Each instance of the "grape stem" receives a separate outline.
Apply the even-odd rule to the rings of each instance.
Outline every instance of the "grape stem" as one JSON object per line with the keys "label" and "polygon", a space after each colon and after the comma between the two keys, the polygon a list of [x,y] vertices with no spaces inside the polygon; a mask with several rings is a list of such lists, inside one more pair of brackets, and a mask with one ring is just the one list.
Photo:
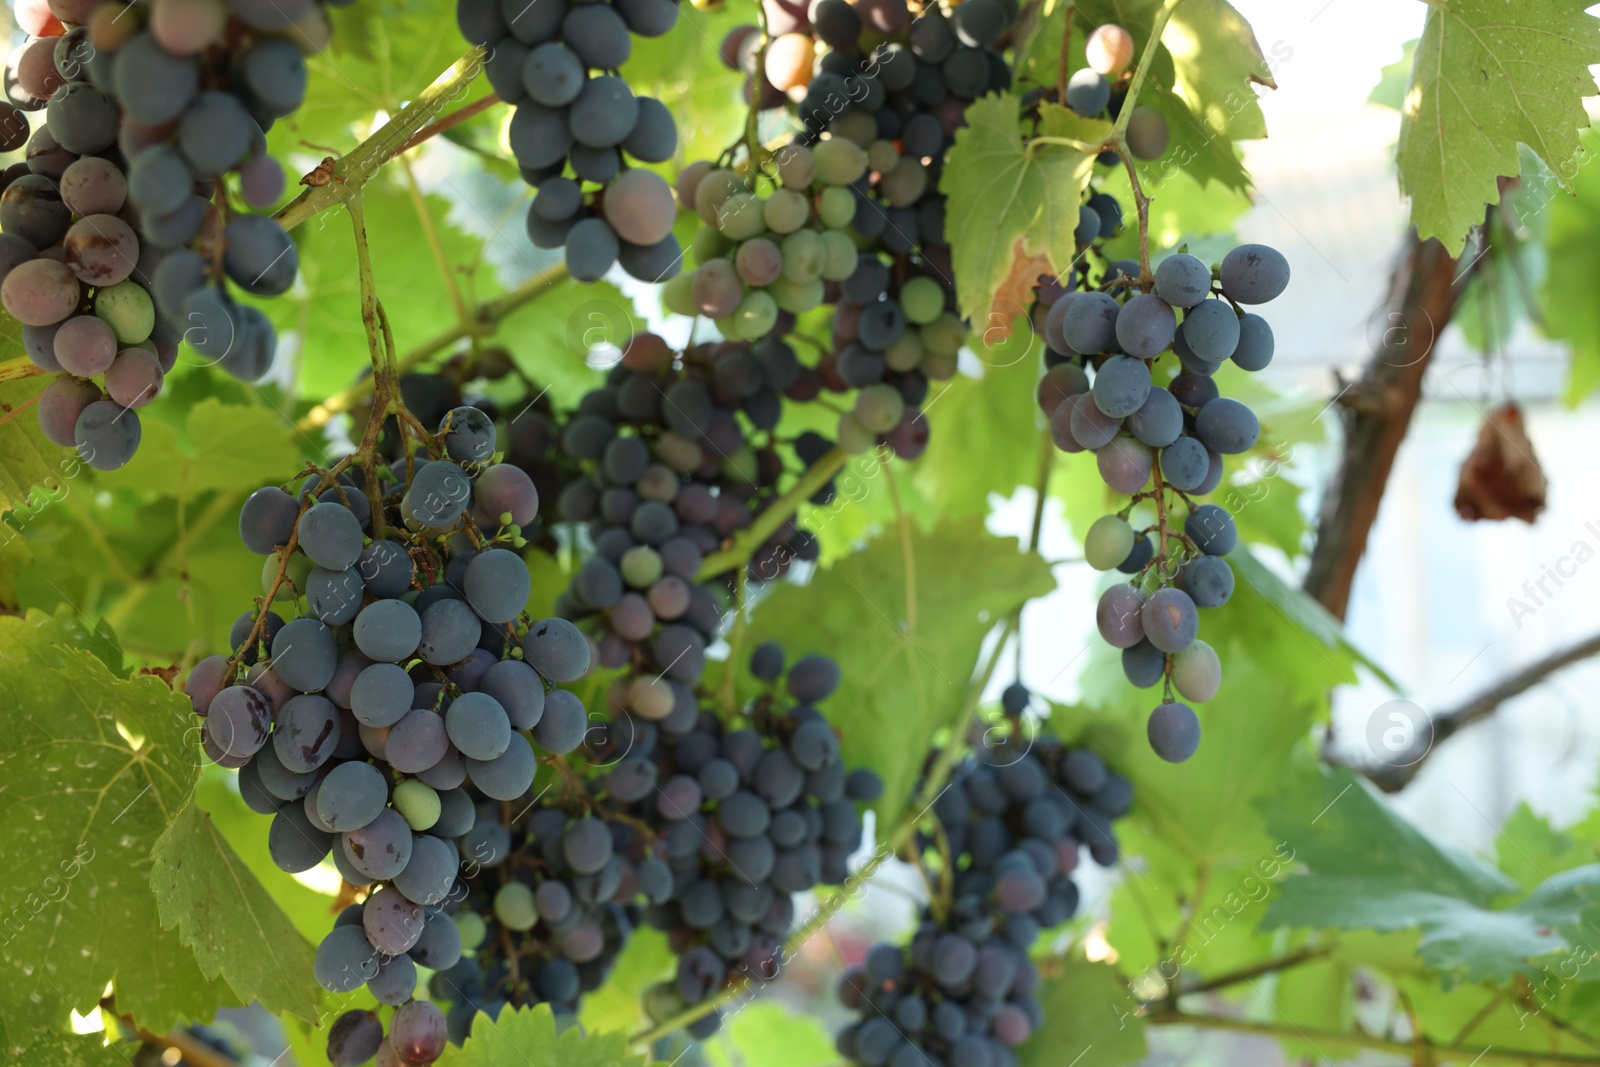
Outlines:
{"label": "grape stem", "polygon": [[424,127],[408,140],[389,154],[384,161],[400,156],[435,136],[448,130],[464,122],[499,102],[501,98],[497,94],[491,93]]}
{"label": "grape stem", "polygon": [[800,504],[815,494],[842,469],[849,455],[836,446],[816,461],[790,489],[773,500],[750,525],[733,536],[726,547],[704,559],[696,576],[696,581],[704,582],[733,568],[743,566],[766,541],[798,508]]}
{"label": "grape stem", "polygon": [[482,72],[485,55],[482,47],[473,47],[389,120],[382,128],[339,159],[328,159],[300,180],[307,188],[273,216],[284,229],[289,230],[324,210],[346,201],[377,173],[380,166],[399,152],[414,146],[414,138],[431,125],[449,128],[434,120],[448,103],[457,98]]}
{"label": "grape stem", "polygon": [[1137,101],[1138,96],[1153,60],[1166,26],[1181,0],[1165,0],[1155,17],[1143,52],[1135,69],[1127,92],[1113,127],[1111,139],[1120,143],[1124,141],[1126,131]]}
{"label": "grape stem", "polygon": [[1143,191],[1125,141],[1120,133],[1113,143],[1113,149],[1126,168],[1135,202],[1138,223],[1140,275],[1137,281],[1142,291],[1149,292],[1153,286],[1153,277],[1149,260],[1149,209],[1150,199]]}
{"label": "grape stem", "polygon": [[1069,57],[1073,20],[1075,16],[1075,6],[1070,3],[1065,6],[1065,20],[1060,52],[1058,75],[1055,93],[1055,98],[1058,103],[1065,102],[1065,92],[1069,62]]}
{"label": "grape stem", "polygon": [[[983,694],[1019,622],[1021,607],[1009,614],[998,629],[999,636],[982,671],[969,685],[963,707],[951,727],[947,743],[937,751],[908,814],[903,815],[891,834],[880,845],[873,855],[812,913],[808,920],[789,935],[781,951],[781,960],[791,959],[797,949],[821,931],[875,874],[880,866],[910,841],[920,821],[942,793],[964,747],[963,740],[977,712]],[[730,983],[711,997],[629,1038],[630,1046],[645,1045],[689,1025],[744,994],[751,984],[770,980],[775,975]]]}

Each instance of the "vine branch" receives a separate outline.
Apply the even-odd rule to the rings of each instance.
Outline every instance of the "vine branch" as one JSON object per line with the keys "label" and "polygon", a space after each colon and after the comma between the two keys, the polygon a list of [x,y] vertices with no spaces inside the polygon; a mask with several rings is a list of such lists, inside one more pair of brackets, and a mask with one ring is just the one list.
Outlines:
{"label": "vine branch", "polygon": [[1384,792],[1397,792],[1415,778],[1428,758],[1447,739],[1464,728],[1492,714],[1499,706],[1536,685],[1565,667],[1600,654],[1600,632],[1528,665],[1456,707],[1430,718],[1430,733],[1410,750],[1395,755],[1389,764],[1358,768]]}
{"label": "vine branch", "polygon": [[392,117],[384,126],[340,159],[328,159],[301,182],[308,187],[274,215],[285,230],[291,229],[322,211],[346,200],[375,175],[382,164],[399,152],[412,146],[414,138],[435,119],[448,103],[457,97],[483,70],[484,50],[475,46]]}
{"label": "vine branch", "polygon": [[763,543],[791,517],[801,504],[817,492],[843,468],[849,454],[836,447],[817,460],[790,489],[773,500],[750,525],[733,536],[727,547],[704,558],[696,577],[696,581],[703,582],[747,562]]}
{"label": "vine branch", "polygon": [[[1379,1051],[1403,1058],[1410,1062],[1435,1062],[1453,1060],[1477,1064],[1546,1065],[1553,1067],[1600,1067],[1600,1055],[1581,1055],[1537,1050],[1504,1048],[1486,1043],[1484,1047],[1437,1043],[1420,1034],[1416,1041],[1398,1041],[1379,1036],[1352,1031],[1340,1031],[1306,1028],[1287,1022],[1281,1024],[1163,1008],[1147,1016],[1145,1021],[1152,1025],[1179,1025],[1236,1032],[1307,1044],[1318,1050],[1330,1049]],[[1414,1059],[1420,1052],[1429,1058],[1425,1060]]]}

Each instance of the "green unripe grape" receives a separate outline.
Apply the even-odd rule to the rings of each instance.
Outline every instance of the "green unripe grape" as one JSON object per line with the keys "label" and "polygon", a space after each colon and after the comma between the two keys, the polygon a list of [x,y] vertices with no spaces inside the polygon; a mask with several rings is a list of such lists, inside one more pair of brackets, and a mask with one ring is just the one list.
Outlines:
{"label": "green unripe grape", "polygon": [[1096,520],[1087,531],[1084,542],[1086,560],[1095,570],[1106,571],[1115,568],[1124,561],[1132,550],[1135,539],[1133,528],[1126,520],[1114,515],[1106,515]]}
{"label": "green unripe grape", "polygon": [[463,950],[471,951],[481,946],[487,935],[487,925],[482,916],[476,912],[465,909],[456,913],[452,918],[460,936]]}
{"label": "green unripe grape", "polygon": [[925,326],[934,322],[945,310],[945,292],[936,280],[927,276],[918,276],[908,280],[902,287],[899,302],[907,320],[916,325]]}
{"label": "green unripe grape", "polygon": [[1186,700],[1203,703],[1213,698],[1219,689],[1221,680],[1221,668],[1219,658],[1213,649],[1205,641],[1195,640],[1192,644],[1171,658],[1171,680],[1174,687]]}
{"label": "green unripe grape", "polygon": [[867,163],[866,156],[861,147],[846,135],[833,137],[818,144],[813,151],[816,162],[817,178],[826,185],[842,186],[858,180],[866,173]]}
{"label": "green unripe grape", "polygon": [[955,315],[945,312],[930,323],[920,328],[921,339],[925,348],[930,352],[954,357],[965,342],[966,332],[961,322]]}
{"label": "green unripe grape", "polygon": [[813,230],[800,230],[785,236],[781,246],[783,261],[783,278],[795,283],[804,283],[820,278],[825,259],[825,252],[819,235]]}
{"label": "green unripe grape", "polygon": [[875,434],[887,433],[899,423],[904,413],[904,399],[895,387],[885,384],[876,384],[863,387],[859,391],[853,413],[856,421],[867,430]]}
{"label": "green unripe grape", "polygon": [[823,225],[832,230],[841,230],[849,226],[854,218],[856,207],[855,195],[849,188],[841,186],[833,186],[824,189],[818,198],[818,216]]}
{"label": "green unripe grape", "polygon": [[662,1023],[682,1012],[687,1005],[673,981],[662,981],[649,986],[643,995],[643,1005],[650,1019],[657,1024]]}
{"label": "green unripe grape", "polygon": [[636,545],[625,552],[620,560],[619,567],[621,574],[629,586],[638,589],[645,589],[652,585],[661,577],[664,567],[662,559],[655,549],[647,545]]}
{"label": "green unripe grape", "polygon": [[521,882],[507,882],[497,891],[493,900],[493,910],[500,922],[513,931],[524,932],[536,925],[538,918],[534,894],[531,888]]}
{"label": "green unripe grape", "polygon": [[712,259],[724,257],[731,249],[733,245],[724,234],[714,227],[707,226],[697,230],[691,242],[691,248],[696,264],[702,264]]}
{"label": "green unripe grape", "polygon": [[[274,597],[274,602],[284,602],[293,601],[299,593],[304,591],[306,581],[314,566],[310,559],[301,554],[297,553],[290,557],[286,575],[286,582],[280,586]],[[277,574],[279,558],[275,552],[266,558],[263,564],[262,577],[263,595],[268,590]]]}
{"label": "green unripe grape", "polygon": [[876,435],[862,425],[852,413],[846,413],[840,416],[837,437],[837,443],[841,450],[848,454],[855,455],[865,454],[876,445]]}
{"label": "green unripe grape", "polygon": [[713,322],[719,333],[725,338],[732,340],[740,340],[738,319],[735,315],[731,315],[714,318]]}
{"label": "green unripe grape", "polygon": [[858,260],[858,249],[849,235],[839,230],[826,230],[820,236],[824,252],[824,260],[822,276],[826,280],[841,281],[849,277],[855,270]]}
{"label": "green unripe grape", "polygon": [[[844,138],[863,149],[878,139],[878,124],[873,115],[860,109],[852,107],[847,109],[829,125],[829,129],[835,138]],[[824,177],[822,181],[830,181]]]}
{"label": "green unripe grape", "polygon": [[803,192],[809,188],[815,177],[815,162],[813,154],[810,149],[802,145],[792,144],[778,150],[775,157],[779,181],[785,188]]}
{"label": "green unripe grape", "polygon": [[765,336],[775,326],[779,309],[775,300],[771,294],[761,289],[746,293],[733,317],[737,339],[753,340]]}
{"label": "green unripe grape", "polygon": [[915,331],[906,331],[884,351],[885,362],[889,369],[899,372],[904,372],[914,369],[923,361],[924,351]]}
{"label": "green unripe grape", "polygon": [[436,791],[420,779],[412,778],[399,783],[393,790],[393,802],[396,809],[404,818],[413,831],[420,832],[427,830],[437,822],[441,811],[441,803]]}
{"label": "green unripe grape", "polygon": [[925,351],[920,369],[930,380],[945,381],[954,377],[958,369],[959,359],[957,355]]}
{"label": "green unripe grape", "polygon": [[759,474],[759,462],[753,450],[747,447],[722,458],[721,469],[724,475],[731,480],[741,480],[748,483],[754,483]]}
{"label": "green unripe grape", "polygon": [[891,142],[884,140],[876,140],[867,147],[867,156],[869,169],[885,176],[892,171],[900,159],[900,153]]}
{"label": "green unripe grape", "polygon": [[149,338],[155,322],[155,311],[151,297],[140,285],[130,279],[98,290],[94,299],[94,314],[111,327],[119,343],[126,345],[136,344]]}
{"label": "green unripe grape", "polygon": [[749,192],[739,192],[728,197],[719,210],[716,227],[724,236],[735,242],[759,235],[765,231],[766,225],[763,218],[762,203],[759,197]]}
{"label": "green unripe grape", "polygon": [[692,293],[694,275],[693,271],[683,270],[664,283],[661,293],[661,301],[664,309],[678,315],[695,316],[697,312]]}
{"label": "green unripe grape", "polygon": [[823,281],[818,277],[807,282],[795,283],[781,277],[765,290],[774,297],[780,309],[796,315],[803,314],[821,304],[825,294]]}
{"label": "green unripe grape", "polygon": [[883,173],[878,184],[879,192],[892,207],[907,207],[916,202],[925,193],[928,183],[927,170],[920,160],[910,157],[901,157],[891,171]]}
{"label": "green unripe grape", "polygon": [[744,184],[734,172],[722,168],[707,172],[699,181],[694,190],[694,209],[708,226],[716,226],[721,208],[727,198],[745,189]]}
{"label": "green unripe grape", "polygon": [[792,189],[786,188],[777,190],[763,203],[763,220],[767,228],[778,234],[787,234],[799,229],[810,219],[810,204],[806,197]]}

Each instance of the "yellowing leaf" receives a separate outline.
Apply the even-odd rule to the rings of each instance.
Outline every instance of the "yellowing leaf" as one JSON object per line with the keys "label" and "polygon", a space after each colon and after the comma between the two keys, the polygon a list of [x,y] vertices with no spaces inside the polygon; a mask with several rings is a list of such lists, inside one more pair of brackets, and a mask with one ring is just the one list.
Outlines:
{"label": "yellowing leaf", "polygon": [[1588,66],[1600,62],[1600,34],[1584,0],[1489,0],[1485,2],[1430,2],[1403,107],[1397,155],[1402,193],[1410,197],[1412,218],[1421,239],[1435,237],[1454,255],[1463,248],[1470,229],[1482,221],[1485,205],[1499,202],[1498,178],[1520,173],[1518,142],[1530,146],[1569,189],[1580,160],[1579,132],[1590,124],[1581,100],[1597,92]]}
{"label": "yellowing leaf", "polygon": [[1073,233],[1095,153],[1059,142],[1075,141],[1098,146],[1110,133],[1109,123],[1079,118],[1064,108],[1047,104],[1041,106],[1041,134],[1058,142],[1025,144],[1020,127],[1020,99],[1009,94],[994,94],[974,102],[967,110],[967,125],[957,133],[942,175],[940,189],[948,198],[946,232],[950,240],[958,302],[963,315],[974,321],[989,323],[992,310],[1008,321],[1024,309],[995,307],[996,296],[1012,272],[1018,244],[1025,257],[1041,253],[1059,275],[1070,269],[1076,252]]}

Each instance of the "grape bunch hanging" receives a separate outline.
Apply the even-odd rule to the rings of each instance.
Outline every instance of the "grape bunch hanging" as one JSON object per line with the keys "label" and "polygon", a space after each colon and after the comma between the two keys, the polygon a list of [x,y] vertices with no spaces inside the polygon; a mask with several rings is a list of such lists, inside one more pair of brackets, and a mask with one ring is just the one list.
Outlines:
{"label": "grape bunch hanging", "polygon": [[458,0],[457,19],[464,37],[486,48],[485,75],[501,99],[514,108],[508,140],[525,182],[539,189],[526,218],[532,243],[545,249],[564,248],[569,272],[580,281],[596,281],[616,263],[639,281],[662,282],[677,272],[682,253],[671,231],[676,211],[669,184],[650,170],[628,167],[628,160],[658,164],[671,158],[677,147],[677,127],[669,110],[654,97],[636,96],[617,72],[632,52],[632,36],[657,37],[671,29],[678,16],[678,0],[599,0],[589,3],[516,3],[499,0]]}
{"label": "grape bunch hanging", "polygon": [[[875,800],[883,786],[871,771],[846,772],[833,730],[814,706],[837,686],[838,668],[823,656],[808,656],[786,665],[781,649],[769,643],[757,648],[750,663],[764,690],[734,721],[706,702],[684,721],[646,719],[623,708],[589,734],[580,762],[508,832],[496,826],[482,874],[474,873],[455,916],[473,955],[435,976],[430,992],[451,1005],[446,1014],[452,1039],[462,1041],[477,1010],[496,1017],[501,1006],[547,1003],[563,1020],[576,1012],[582,995],[601,985],[632,930],[645,923],[665,932],[678,960],[675,977],[646,991],[645,1008],[659,1022],[713,995],[731,982],[775,978],[795,919],[794,895],[820,884],[837,884],[846,878],[846,858],[862,839],[858,803]],[[720,1017],[712,1010],[688,1025],[690,1035],[703,1038],[718,1030]]]}
{"label": "grape bunch hanging", "polygon": [[[1016,1051],[1044,1022],[1044,1010],[1034,995],[1041,977],[1030,955],[1042,932],[1059,926],[1076,914],[1080,897],[1073,877],[1085,846],[1092,860],[1108,867],[1119,855],[1111,824],[1131,807],[1132,787],[1094,753],[1043,736],[1019,756],[1009,754],[1016,745],[981,748],[958,763],[932,810],[940,832],[919,835],[916,856],[934,890],[907,945],[880,943],[869,950],[862,965],[844,973],[837,989],[843,1005],[860,1016],[838,1034],[837,1048],[848,1061],[870,1067],[1015,1067]],[[1029,694],[1019,685],[1005,693],[1013,728]]]}
{"label": "grape bunch hanging", "polygon": [[[45,437],[76,450],[89,466],[108,471],[128,463],[141,438],[138,410],[155,398],[176,361],[179,342],[241,380],[254,381],[269,370],[276,348],[275,331],[263,311],[232,299],[229,284],[257,297],[283,294],[299,269],[295,246],[276,220],[253,211],[273,205],[284,193],[284,171],[266,151],[265,130],[300,107],[308,84],[305,56],[327,44],[332,30],[324,7],[312,0],[266,3],[249,0],[161,0],[143,5],[111,0],[60,0],[18,8],[29,37],[10,58],[5,86],[11,103],[0,117],[0,149],[26,148],[26,160],[0,174],[0,304],[24,326],[24,351],[41,370],[59,375],[40,397],[38,415]],[[26,113],[43,110],[44,122],[30,134]]]}
{"label": "grape bunch hanging", "polygon": [[439,451],[421,450],[390,465],[344,463],[309,476],[294,495],[274,486],[258,490],[241,507],[239,535],[247,548],[265,557],[262,598],[233,626],[233,654],[202,659],[186,683],[208,757],[239,772],[239,789],[250,808],[272,818],[268,850],[284,871],[303,872],[330,858],[345,881],[368,895],[342,915],[315,953],[315,978],[335,994],[366,987],[381,1004],[397,1006],[387,1036],[372,1013],[347,1013],[329,1033],[334,1063],[362,1063],[380,1048],[407,1065],[432,1062],[442,1051],[447,1025],[437,1006],[413,999],[419,965],[443,971],[461,956],[461,930],[440,908],[450,899],[464,863],[480,862],[499,845],[492,820],[479,825],[479,805],[523,797],[536,775],[535,748],[569,752],[581,742],[587,717],[576,697],[547,683],[576,680],[590,668],[589,642],[566,620],[527,618],[532,578],[513,545],[539,508],[533,481],[519,467],[495,462],[497,431],[484,411],[466,405],[449,411],[433,440]]}
{"label": "grape bunch hanging", "polygon": [[[1275,299],[1287,285],[1290,269],[1282,254],[1266,246],[1245,244],[1229,252],[1215,269],[1188,253],[1175,253],[1158,264],[1152,283],[1069,290],[1054,296],[1043,333],[1051,352],[1064,359],[1048,370],[1038,395],[1056,445],[1065,452],[1091,451],[1104,484],[1131,497],[1126,507],[1095,522],[1085,536],[1086,559],[1096,570],[1119,570],[1131,579],[1104,590],[1096,609],[1097,630],[1108,643],[1120,650],[1127,679],[1142,688],[1163,684],[1164,699],[1148,718],[1148,740],[1161,758],[1180,763],[1194,754],[1200,742],[1199,716],[1171,693],[1198,703],[1212,699],[1220,684],[1221,666],[1211,646],[1198,639],[1199,610],[1220,607],[1233,593],[1234,573],[1223,557],[1238,543],[1235,522],[1222,506],[1196,501],[1221,483],[1223,457],[1246,452],[1259,441],[1260,423],[1246,405],[1220,395],[1212,375],[1227,360],[1249,372],[1265,368],[1273,353],[1273,333],[1264,318],[1243,309]],[[1156,522],[1138,530],[1129,521],[1136,505],[1153,505]],[[1163,354],[1175,354],[1178,373],[1158,376]],[[1180,504],[1185,512],[1180,529],[1173,514]]]}

